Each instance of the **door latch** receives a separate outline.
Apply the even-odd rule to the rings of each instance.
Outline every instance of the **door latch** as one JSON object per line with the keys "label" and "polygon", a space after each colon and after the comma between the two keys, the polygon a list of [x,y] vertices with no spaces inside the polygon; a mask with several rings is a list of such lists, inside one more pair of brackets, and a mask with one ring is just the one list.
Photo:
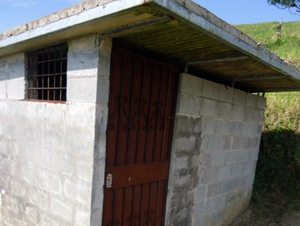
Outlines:
{"label": "door latch", "polygon": [[113,179],[113,175],[111,174],[107,174],[106,179],[106,188],[111,188],[112,187]]}

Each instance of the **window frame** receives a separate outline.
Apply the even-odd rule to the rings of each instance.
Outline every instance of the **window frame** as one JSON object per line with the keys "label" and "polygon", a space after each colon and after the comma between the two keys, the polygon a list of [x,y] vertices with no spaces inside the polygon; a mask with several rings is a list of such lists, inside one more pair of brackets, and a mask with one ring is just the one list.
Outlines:
{"label": "window frame", "polygon": [[68,52],[68,47],[67,43],[61,43],[54,45],[34,50],[26,53],[26,93],[25,97],[27,101],[41,102],[62,103],[67,103],[67,74]]}

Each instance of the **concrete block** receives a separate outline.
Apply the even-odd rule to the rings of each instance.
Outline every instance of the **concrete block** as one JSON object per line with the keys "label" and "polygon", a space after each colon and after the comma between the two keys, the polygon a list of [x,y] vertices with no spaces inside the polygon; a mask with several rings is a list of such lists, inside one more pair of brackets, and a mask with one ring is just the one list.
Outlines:
{"label": "concrete block", "polygon": [[260,114],[259,116],[259,111],[256,110],[248,107],[246,109],[245,107],[244,116],[244,121],[249,122],[258,122],[259,120]]}
{"label": "concrete block", "polygon": [[206,196],[208,199],[216,196],[220,195],[222,191],[222,186],[221,188],[222,184],[220,183],[216,183],[214,184],[209,184],[207,188],[207,196]]}
{"label": "concrete block", "polygon": [[73,175],[74,171],[74,165],[72,161],[69,156],[64,156],[56,154],[54,154],[52,155],[51,164],[51,169],[57,173],[60,173],[64,175],[69,175],[69,176]]}
{"label": "concrete block", "polygon": [[0,172],[4,174],[9,175],[11,174],[11,167],[10,162],[8,158],[1,158],[0,161]]}
{"label": "concrete block", "polygon": [[90,161],[82,161],[78,160],[74,163],[75,165],[75,177],[82,181],[88,182],[92,181],[93,169],[93,160],[91,157]]}
{"label": "concrete block", "polygon": [[226,205],[228,206],[236,202],[242,201],[245,196],[244,194],[247,189],[239,189],[241,190],[236,190],[228,193],[227,195],[226,193]]}
{"label": "concrete block", "polygon": [[2,209],[6,208],[7,209],[11,212],[16,215],[18,215],[20,210],[19,209],[19,203],[18,198],[15,197],[9,194],[6,194],[0,197],[2,197],[2,207],[3,205]]}
{"label": "concrete block", "polygon": [[236,182],[235,184],[236,179],[231,179],[232,178],[222,181],[222,193],[226,193],[235,189],[237,188],[235,186]]}
{"label": "concrete block", "polygon": [[197,169],[199,168],[200,160],[201,159],[199,154],[196,154],[191,157],[190,158],[189,168],[192,169]]}
{"label": "concrete block", "polygon": [[204,215],[206,216],[198,216],[198,218],[192,219],[192,226],[208,226],[209,220],[209,215]]}
{"label": "concrete block", "polygon": [[215,197],[207,200],[205,208],[205,212],[207,213],[211,213],[215,211],[222,210],[225,206],[226,201],[226,197],[224,196],[217,196],[219,197]]}
{"label": "concrete block", "polygon": [[34,208],[28,207],[28,205],[25,209],[25,215],[24,213],[26,220],[27,220],[34,225],[37,225],[38,223],[38,213],[36,209]]}
{"label": "concrete block", "polygon": [[33,164],[29,164],[23,163],[20,167],[20,176],[22,179],[24,181],[30,185],[35,186],[37,183],[37,172],[36,168]]}
{"label": "concrete block", "polygon": [[256,173],[251,173],[247,175],[246,175],[245,179],[245,183],[244,186],[252,186],[254,182],[255,174]]}
{"label": "concrete block", "polygon": [[258,96],[256,96],[250,93],[246,93],[246,106],[249,107],[254,108],[254,110],[257,106]]}
{"label": "concrete block", "polygon": [[255,123],[251,122],[244,122],[243,124],[242,133],[246,135],[251,135],[256,134],[257,131],[260,126],[258,126],[258,124],[254,122]]}
{"label": "concrete block", "polygon": [[235,90],[230,87],[228,87],[224,85],[220,85],[219,97],[219,101],[221,101],[226,102],[231,104],[232,102],[233,104],[234,91]]}
{"label": "concrete block", "polygon": [[197,218],[203,215],[204,209],[204,202],[199,202],[195,204],[194,211],[194,216],[192,217]]}
{"label": "concrete block", "polygon": [[109,77],[110,73],[111,55],[112,43],[112,39],[111,37],[103,36],[101,37],[100,38],[99,58],[99,62],[98,71],[100,77]]}
{"label": "concrete block", "polygon": [[241,177],[243,175],[244,169],[244,164],[235,164],[237,165],[233,165],[232,168],[232,176],[233,178],[237,177]]}
{"label": "concrete block", "polygon": [[91,184],[78,181],[74,181],[66,180],[64,186],[64,193],[67,198],[78,203],[88,207],[89,206],[91,202],[92,190],[92,186]]}
{"label": "concrete block", "polygon": [[264,97],[257,97],[257,109],[262,110],[264,111],[266,107],[267,101],[268,100]]}
{"label": "concrete block", "polygon": [[234,98],[233,100],[234,104],[239,105],[240,105],[244,106],[246,103],[246,93],[243,91],[236,89],[234,91]]}
{"label": "concrete block", "polygon": [[177,177],[175,180],[174,187],[176,188],[180,188],[184,186],[188,186],[191,182],[191,175],[184,175],[186,176]]}
{"label": "concrete block", "polygon": [[224,165],[225,159],[226,154],[224,153],[214,153],[212,154],[211,155],[211,164],[210,162],[211,167],[215,167],[222,166]]}
{"label": "concrete block", "polygon": [[219,105],[219,112],[218,117],[222,119],[231,119],[233,116],[233,105],[228,103],[224,103],[220,102]]}
{"label": "concrete block", "polygon": [[204,202],[204,198],[205,200],[207,190],[207,186],[197,186],[196,195],[196,199],[195,197],[196,202]]}
{"label": "concrete block", "polygon": [[181,114],[194,115],[198,115],[200,111],[201,103],[201,99],[197,98],[197,97],[184,94],[180,94],[178,99],[177,108],[177,113]]}
{"label": "concrete block", "polygon": [[219,121],[216,131],[219,134],[224,135],[228,135],[232,132],[234,132],[234,129],[237,128],[238,128],[238,122],[236,122],[229,120],[219,120]]}
{"label": "concrete block", "polygon": [[99,49],[97,48],[95,40],[97,39],[97,35],[89,35],[91,36],[86,36],[82,38],[76,39],[74,39],[69,42],[68,61],[68,73],[67,71],[68,78],[71,77],[80,77],[84,76],[84,77],[88,76],[97,77],[98,75],[98,67],[99,53]]}
{"label": "concrete block", "polygon": [[253,149],[249,151],[249,161],[257,161],[259,153],[259,149]]}
{"label": "concrete block", "polygon": [[0,99],[6,99],[7,97],[7,86],[6,82],[8,81],[4,80],[1,80],[1,77],[0,79]]}
{"label": "concrete block", "polygon": [[25,53],[16,53],[18,54],[11,55],[6,58],[6,64],[4,68],[4,72],[5,72],[7,77],[10,81],[12,79],[16,79],[23,78],[24,80],[25,74]]}
{"label": "concrete block", "polygon": [[249,151],[247,150],[242,150],[242,152],[241,150],[239,154],[238,161],[240,163],[245,163],[249,161]]}
{"label": "concrete block", "polygon": [[10,99],[19,100],[23,100],[25,97],[25,81],[24,77],[25,75],[24,73],[26,72],[23,72],[23,77],[20,78],[10,79],[6,81],[7,94],[7,98]]}
{"label": "concrete block", "polygon": [[254,174],[255,172],[256,166],[256,162],[247,162],[249,163],[245,163],[244,166],[244,175],[250,174]]}
{"label": "concrete block", "polygon": [[38,188],[42,190],[56,194],[61,194],[62,192],[62,187],[61,178],[57,175],[49,172],[49,170],[42,169],[38,169],[38,174],[37,178]]}
{"label": "concrete block", "polygon": [[193,132],[196,134],[198,134],[202,132],[202,122],[203,124],[202,119],[202,117],[193,117],[193,122],[192,120],[193,128]]}
{"label": "concrete block", "polygon": [[214,134],[216,132],[217,126],[219,121],[214,118],[210,117],[203,117],[202,120],[202,128],[201,132],[207,134]]}
{"label": "concrete block", "polygon": [[85,210],[76,209],[75,213],[75,217],[74,226],[83,226],[90,225],[90,215],[89,211]]}
{"label": "concrete block", "polygon": [[68,44],[69,50],[69,52],[74,52],[72,51],[80,52],[89,50],[93,50],[97,47],[98,39],[99,38],[96,34],[93,34],[89,35],[82,37],[70,40]]}
{"label": "concrete block", "polygon": [[62,185],[61,178],[59,176],[52,174],[50,174],[48,178],[49,182],[49,191],[52,193],[60,195],[62,192]]}
{"label": "concrete block", "polygon": [[210,219],[210,224],[215,226],[218,225],[222,226],[223,225],[222,223],[224,212],[224,210],[219,210],[215,211],[211,214]]}
{"label": "concrete block", "polygon": [[183,156],[181,157],[177,157],[175,160],[175,166],[176,170],[187,169],[188,167],[188,158],[187,156]]}
{"label": "concrete block", "polygon": [[232,148],[234,137],[230,136],[223,136],[223,146],[221,150],[223,151],[227,151],[232,150]]}
{"label": "concrete block", "polygon": [[10,190],[11,188],[10,192],[14,195],[18,197],[25,197],[26,193],[26,186],[18,180],[17,179],[13,179],[12,181],[11,179]]}
{"label": "concrete block", "polygon": [[9,190],[10,186],[11,176],[9,175],[1,175],[0,179],[1,189],[5,191],[3,192],[7,192]]}
{"label": "concrete block", "polygon": [[242,121],[244,119],[245,109],[243,105],[235,105],[237,104],[233,105],[232,110],[232,118],[233,120]]}
{"label": "concrete block", "polygon": [[109,99],[109,79],[105,78],[98,78],[98,82],[97,97],[97,103],[103,105],[108,105]]}
{"label": "concrete block", "polygon": [[183,73],[181,73],[180,76],[180,85],[179,92],[188,94],[197,96],[201,96],[202,92],[203,84],[203,79],[199,78],[198,77]]}
{"label": "concrete block", "polygon": [[226,180],[230,178],[231,178],[232,172],[232,167],[231,165],[229,166],[220,167],[219,172],[219,180],[222,181]]}
{"label": "concrete block", "polygon": [[243,149],[244,148],[243,144],[244,146],[244,137],[235,136],[233,140],[233,142],[232,149],[235,150],[239,149]]}
{"label": "concrete block", "polygon": [[79,103],[96,103],[97,95],[97,78],[89,77],[79,78],[75,78],[69,77],[67,83],[68,88],[67,91],[67,100],[68,102]]}
{"label": "concrete block", "polygon": [[40,190],[35,189],[31,189],[28,191],[29,203],[42,209],[43,210],[47,210],[48,208],[48,195],[47,193]]}
{"label": "concrete block", "polygon": [[211,166],[211,154],[204,153],[202,154],[202,158],[201,162],[202,168],[206,168]]}
{"label": "concrete block", "polygon": [[73,209],[72,205],[68,204],[67,203],[60,200],[56,198],[52,197],[51,198],[50,203],[51,201],[50,210],[51,214],[55,215],[61,218],[66,221],[71,222],[72,222],[73,213]]}
{"label": "concrete block", "polygon": [[249,138],[248,147],[253,149],[258,150],[260,145],[261,138],[260,134],[258,137],[255,137]]}
{"label": "concrete block", "polygon": [[221,135],[202,135],[201,150],[206,152],[213,153],[211,152],[219,153],[222,149],[224,145],[224,140],[223,140]]}
{"label": "concrete block", "polygon": [[206,98],[217,100],[219,99],[219,95],[220,85],[217,83],[212,82],[207,80],[203,80],[203,88],[202,95],[205,99]]}
{"label": "concrete block", "polygon": [[52,219],[48,216],[44,214],[41,214],[40,217],[40,225],[47,226],[59,226],[60,224],[53,219]]}
{"label": "concrete block", "polygon": [[202,182],[203,184],[210,183],[216,183],[214,182],[218,181],[218,175],[219,169],[217,168],[207,168],[203,170],[203,177]]}
{"label": "concrete block", "polygon": [[217,101],[206,99],[202,99],[200,111],[200,115],[205,116],[214,117],[218,117],[219,111],[219,106]]}
{"label": "concrete block", "polygon": [[178,151],[180,151],[191,152],[195,150],[196,140],[196,138],[194,137],[178,137],[175,142],[175,146],[176,145],[174,148]]}
{"label": "concrete block", "polygon": [[243,129],[243,125],[245,125],[241,122],[237,121],[231,121],[228,126],[230,127],[229,129],[229,133],[231,134],[235,134],[237,135],[242,134]]}
{"label": "concrete block", "polygon": [[234,151],[226,153],[225,162],[226,165],[234,164],[238,163],[239,159],[239,151]]}

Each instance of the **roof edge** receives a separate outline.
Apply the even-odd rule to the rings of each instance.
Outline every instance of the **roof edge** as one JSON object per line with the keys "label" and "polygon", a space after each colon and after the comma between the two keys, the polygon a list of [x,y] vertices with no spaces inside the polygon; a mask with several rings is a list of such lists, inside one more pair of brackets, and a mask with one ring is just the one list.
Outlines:
{"label": "roof edge", "polygon": [[68,28],[74,26],[99,18],[106,16],[125,10],[148,3],[152,2],[152,0],[127,0],[123,1],[111,0],[89,0],[75,5],[60,11],[54,13],[37,20],[15,27],[0,34],[0,49],[12,45],[25,41],[32,39]]}
{"label": "roof edge", "polygon": [[244,53],[256,58],[262,62],[300,83],[300,71],[294,66],[288,63],[284,60],[269,50],[264,46],[254,40],[245,34],[241,31],[229,24],[218,17],[204,8],[193,2],[189,0],[153,0],[153,2],[162,7],[166,9],[176,15],[186,20],[200,28],[209,35],[211,35],[239,50],[244,52]]}

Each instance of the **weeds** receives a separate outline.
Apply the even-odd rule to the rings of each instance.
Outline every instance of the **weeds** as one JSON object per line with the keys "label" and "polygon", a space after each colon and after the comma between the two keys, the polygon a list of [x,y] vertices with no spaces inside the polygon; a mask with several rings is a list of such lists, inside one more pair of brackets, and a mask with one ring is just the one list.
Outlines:
{"label": "weeds", "polygon": [[253,201],[257,216],[260,217],[267,216],[278,217],[284,212],[288,210],[300,210],[300,93],[284,93],[280,94],[271,94],[267,95],[268,102],[268,106],[265,113],[265,120],[263,129],[263,133],[259,157],[257,165],[256,176],[253,189]]}

